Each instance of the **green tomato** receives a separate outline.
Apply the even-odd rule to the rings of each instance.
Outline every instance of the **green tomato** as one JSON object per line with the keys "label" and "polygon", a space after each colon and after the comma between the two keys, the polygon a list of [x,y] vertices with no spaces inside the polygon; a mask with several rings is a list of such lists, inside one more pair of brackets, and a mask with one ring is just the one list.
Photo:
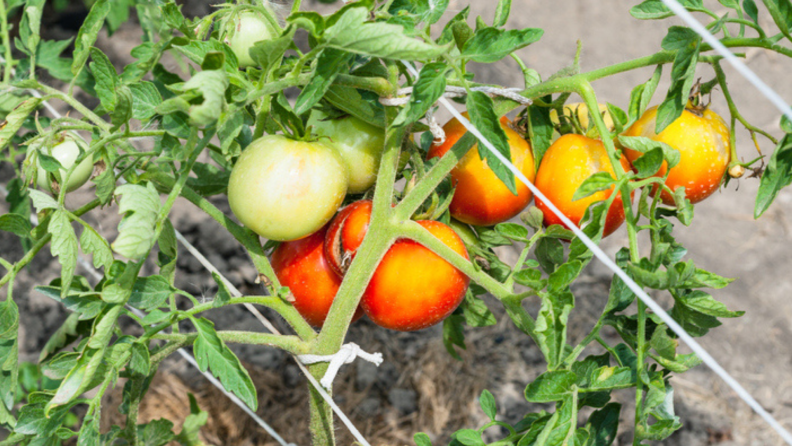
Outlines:
{"label": "green tomato", "polygon": [[343,201],[349,184],[348,176],[343,160],[335,147],[328,142],[319,140],[310,142],[292,140],[282,135],[268,135],[253,141],[242,153],[232,171],[228,187],[228,197],[231,210],[240,222],[265,238],[280,241],[289,241],[302,238],[315,232],[331,219]]}
{"label": "green tomato", "polygon": [[328,137],[338,149],[348,169],[350,179],[349,192],[355,194],[364,192],[375,183],[380,161],[384,146],[384,131],[353,116],[347,116],[337,119],[326,119],[327,115],[314,109],[308,121],[308,125],[313,127],[313,132],[320,136]]}
{"label": "green tomato", "polygon": [[224,40],[232,49],[238,60],[240,68],[245,68],[257,65],[250,55],[249,50],[253,47],[255,43],[264,40],[270,40],[276,36],[265,18],[258,12],[250,10],[246,10],[233,15],[231,19],[225,23],[221,34]]}
{"label": "green tomato", "polygon": [[[46,153],[53,157],[60,163],[62,167],[59,171],[61,179],[66,178],[67,170],[73,166],[80,153],[80,146],[73,139],[68,139],[56,145],[48,153],[45,149],[41,149],[42,153]],[[66,183],[66,192],[70,192],[80,187],[87,182],[93,171],[93,161],[91,157],[86,157],[74,170]],[[52,193],[53,190],[49,180],[48,173],[41,165],[37,158],[37,183],[40,189]]]}

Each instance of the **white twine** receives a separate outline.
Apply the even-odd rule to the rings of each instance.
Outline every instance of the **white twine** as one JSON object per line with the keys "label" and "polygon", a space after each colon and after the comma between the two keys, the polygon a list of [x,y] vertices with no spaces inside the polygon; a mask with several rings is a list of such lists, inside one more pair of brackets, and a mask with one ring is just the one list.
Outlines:
{"label": "white twine", "polygon": [[[523,105],[528,105],[532,104],[532,100],[524,97],[518,93],[522,89],[518,88],[502,88],[483,86],[470,88],[471,91],[477,91],[485,93],[492,96],[501,96],[519,103]],[[406,105],[410,100],[410,96],[413,91],[413,87],[407,87],[397,90],[396,97],[390,98],[380,98],[379,102],[386,106],[399,106]],[[463,87],[451,86],[447,86],[445,92],[442,97],[461,97],[467,95],[467,90]],[[416,78],[419,75],[415,74]]]}
{"label": "white twine", "polygon": [[434,144],[438,145],[442,145],[446,140],[446,136],[444,131],[442,127],[438,122],[434,115],[431,111],[427,113],[427,119],[430,132],[433,136],[433,140]]}
{"label": "white twine", "polygon": [[342,365],[351,363],[358,357],[373,364],[378,367],[383,361],[382,354],[378,352],[374,353],[368,353],[363,350],[355,343],[348,343],[341,346],[338,352],[332,355],[318,355],[310,354],[298,355],[297,359],[306,365],[322,362],[329,362],[329,365],[320,383],[325,389],[330,390],[336,376]]}
{"label": "white twine", "polygon": [[[703,362],[736,392],[738,396],[742,399],[774,429],[775,429],[788,444],[792,445],[792,435],[750,395],[745,388],[741,385],[696,341],[656,302],[606,254],[584,233],[570,220],[518,169],[495,148],[490,141],[483,136],[446,98],[441,97],[439,101],[447,108],[449,112],[475,136],[522,182],[535,194],[536,198],[543,201],[547,206],[592,252],[595,257],[624,281],[627,286],[653,311],[663,320],[672,331],[701,358]],[[414,76],[418,76],[417,70],[407,61],[402,61]]]}

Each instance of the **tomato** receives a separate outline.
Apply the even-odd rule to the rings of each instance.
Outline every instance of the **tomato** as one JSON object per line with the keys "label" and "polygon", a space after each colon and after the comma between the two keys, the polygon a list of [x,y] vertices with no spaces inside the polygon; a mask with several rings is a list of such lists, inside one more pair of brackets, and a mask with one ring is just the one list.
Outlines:
{"label": "tomato", "polygon": [[[281,243],[273,252],[271,264],[276,275],[283,286],[288,286],[294,298],[293,305],[308,323],[316,327],[321,327],[329,311],[335,296],[341,284],[341,279],[331,268],[325,257],[323,247],[327,226],[300,240]],[[354,316],[353,321],[358,319],[363,315],[362,311],[359,307]]]}
{"label": "tomato", "polygon": [[[391,246],[378,266],[361,300],[361,307],[371,320],[382,327],[402,331],[410,331],[419,330],[437,324],[453,312],[463,300],[470,279],[449,263],[425,247],[411,240],[402,239],[397,241]],[[417,222],[462,256],[468,258],[467,252],[461,239],[451,228],[437,221],[419,221]]]}
{"label": "tomato", "polygon": [[[699,115],[687,109],[673,122],[659,134],[655,133],[657,112],[657,107],[651,107],[625,132],[625,136],[642,136],[666,143],[680,152],[680,162],[672,168],[665,183],[672,190],[685,186],[685,196],[693,203],[700,202],[715,192],[720,185],[729,164],[729,128],[722,119],[713,111],[706,109]],[[664,190],[661,195],[662,201],[669,206],[674,204],[673,195]],[[642,153],[627,148],[625,152],[630,161],[636,160]],[[662,177],[667,172],[667,163],[664,162],[660,170],[656,175]]]}
{"label": "tomato", "polygon": [[313,127],[313,131],[320,136],[328,137],[336,146],[345,162],[350,175],[349,193],[362,193],[374,185],[384,146],[384,130],[369,124],[355,117],[349,115],[335,119],[327,119],[327,115],[314,109],[308,121],[308,125]]}
{"label": "tomato", "polygon": [[260,12],[251,10],[246,10],[237,13],[233,13],[221,28],[221,37],[226,44],[232,49],[237,58],[240,68],[245,68],[257,65],[250,55],[249,51],[257,41],[269,40],[277,36],[276,32],[272,29],[266,18],[262,16]]}
{"label": "tomato", "polygon": [[[598,172],[607,172],[615,178],[615,173],[602,141],[575,134],[567,134],[562,136],[551,145],[543,156],[537,173],[535,185],[560,211],[576,225],[578,225],[586,210],[592,203],[608,199],[613,192],[613,187],[609,190],[600,191],[579,200],[572,201],[573,194],[587,178]],[[603,236],[607,236],[617,229],[625,220],[622,200],[619,195],[613,202],[608,211]],[[544,213],[544,225],[564,224],[537,196],[536,206]],[[631,167],[623,155],[620,162],[626,171]]]}
{"label": "tomato", "polygon": [[[79,156],[81,151],[81,147],[75,140],[69,138],[54,146],[48,151],[44,148],[38,149],[43,153],[47,154],[58,160],[62,167],[59,171],[60,179],[65,179],[68,169],[72,167]],[[70,192],[80,187],[86,183],[90,177],[93,171],[93,161],[91,157],[86,157],[77,166],[68,179],[66,186],[66,192]],[[41,165],[40,161],[37,157],[36,161],[37,169],[37,183],[40,189],[44,190],[51,193],[55,190],[60,190],[61,184],[53,190],[48,173]]]}
{"label": "tomato", "polygon": [[[449,209],[452,216],[465,223],[481,226],[490,226],[507,220],[519,214],[530,202],[532,194],[528,188],[518,180],[516,183],[517,195],[512,194],[509,190],[479,156],[476,143],[451,172],[451,177],[456,189]],[[500,121],[509,141],[511,153],[511,161],[529,180],[533,181],[535,174],[534,160],[530,145],[515,131],[508,126],[508,120],[504,117]],[[435,145],[429,150],[428,159],[443,156],[467,131],[463,125],[454,118],[443,127],[447,139],[442,145]]]}
{"label": "tomato", "polygon": [[331,268],[340,276],[344,275],[354,257],[357,250],[362,243],[368,228],[373,203],[369,200],[360,200],[349,205],[339,212],[330,224],[325,241],[325,254]]}
{"label": "tomato", "polygon": [[[576,116],[581,126],[583,131],[587,130],[590,124],[589,111],[585,103],[570,103],[563,106],[563,114],[568,117]],[[614,122],[605,104],[598,104],[599,113],[603,116],[604,123],[608,129],[612,131],[614,127]],[[556,109],[550,109],[550,119],[555,125],[560,123]]]}
{"label": "tomato", "polygon": [[240,156],[232,171],[228,187],[228,196],[231,209],[240,222],[258,234],[271,240],[286,241],[299,239],[315,232],[331,219],[343,201],[348,187],[348,177],[343,161],[337,150],[329,142],[317,141],[309,142],[292,140],[280,135],[268,135],[253,141]]}

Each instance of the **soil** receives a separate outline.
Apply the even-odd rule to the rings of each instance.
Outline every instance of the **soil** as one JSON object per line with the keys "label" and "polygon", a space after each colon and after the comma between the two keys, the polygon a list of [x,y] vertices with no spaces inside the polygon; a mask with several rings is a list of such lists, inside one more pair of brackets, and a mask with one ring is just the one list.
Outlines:
{"label": "soil", "polygon": [[[439,326],[411,334],[384,330],[363,319],[351,328],[347,341],[359,344],[364,350],[382,352],[386,361],[378,368],[360,360],[343,368],[336,382],[336,399],[372,444],[410,444],[413,432],[426,431],[437,444],[444,444],[455,429],[481,426],[485,419],[474,398],[486,387],[497,397],[500,419],[514,423],[535,406],[524,402],[523,387],[541,372],[542,358],[538,348],[516,330],[493,298],[486,302],[499,319],[498,325],[466,332],[468,350],[462,353],[466,361],[454,361],[443,349]],[[752,216],[758,180],[748,179],[736,181],[697,207],[692,226],[677,228],[677,237],[689,250],[689,255],[700,267],[737,279],[732,285],[713,294],[731,309],[747,311],[743,318],[728,320],[700,343],[786,427],[792,429],[792,291],[792,277],[788,272],[792,261],[791,190],[781,192],[773,206],[757,221]],[[546,31],[541,41],[519,52],[529,67],[536,68],[544,78],[572,63],[578,39],[583,42],[581,69],[588,70],[656,52],[667,28],[679,21],[645,22],[632,19],[627,12],[633,1],[563,0],[559,2],[515,0],[509,24],[512,28],[539,27]],[[781,445],[782,441],[704,365],[673,379],[676,409],[685,426],[664,443],[670,445]],[[203,433],[208,444],[240,445],[271,444],[275,442],[196,373],[188,364],[175,356],[164,365],[141,412],[143,420],[165,417],[177,423],[187,415],[187,392],[194,393],[212,420]],[[309,444],[306,427],[306,382],[290,357],[269,347],[233,347],[249,368],[259,391],[259,415],[289,441],[299,445]],[[18,278],[13,289],[20,309],[20,360],[35,361],[48,336],[64,321],[68,313],[57,303],[32,290],[35,285],[47,283],[59,275],[58,263],[44,250]],[[173,212],[174,226],[244,293],[261,293],[252,264],[237,243],[187,202],[179,202]],[[580,339],[589,330],[606,299],[610,272],[594,262],[574,287],[578,304],[570,319],[570,340]],[[733,97],[745,116],[755,124],[778,135],[778,111],[727,65]],[[747,51],[748,64],[784,98],[792,98],[792,83],[788,82],[789,61],[761,50]],[[217,290],[213,280],[196,259],[181,250],[177,285],[190,293],[211,298]],[[649,78],[652,68],[627,73],[594,83],[599,100],[626,107],[631,87]],[[131,61],[129,50],[141,41],[133,25],[126,25],[110,38],[103,33],[98,44],[119,67]],[[474,67],[478,80],[509,86],[522,85],[517,65],[508,59],[494,65]],[[228,308],[207,314],[219,328],[261,330],[257,321],[242,308]],[[110,207],[85,217],[111,237],[119,220],[116,208]],[[631,392],[616,393],[614,398],[625,404],[619,445],[631,444]],[[22,256],[18,243],[10,234],[0,232],[0,253],[12,262]],[[58,19],[45,26],[49,38],[64,38],[75,34],[68,20]],[[603,242],[602,247],[611,255],[628,242],[623,228]],[[757,156],[747,133],[738,132],[739,154],[747,160]],[[472,2],[471,16],[493,17],[496,2]],[[189,0],[183,9],[190,14],[206,14],[210,1]],[[339,6],[307,1],[303,9],[329,10]],[[450,0],[449,13],[459,12],[469,1]],[[86,201],[87,193],[69,195],[70,207]],[[727,109],[717,92],[713,96],[715,110],[725,114]],[[353,442],[342,426],[337,432],[341,445]],[[0,166],[0,184],[9,178],[10,166]],[[230,216],[225,198],[216,198],[215,203]],[[712,0],[708,4],[720,15],[727,11]],[[106,415],[106,422],[123,423],[121,416]],[[713,76],[710,70],[700,67],[700,74],[706,81]],[[517,253],[504,248],[503,256],[514,261]],[[525,304],[534,315],[539,303],[532,301]],[[274,314],[266,314],[281,329],[284,325]],[[492,428],[488,433],[494,439],[501,433]],[[118,390],[108,400],[118,401]],[[69,14],[81,13],[75,5]],[[8,210],[3,201],[0,212]]]}

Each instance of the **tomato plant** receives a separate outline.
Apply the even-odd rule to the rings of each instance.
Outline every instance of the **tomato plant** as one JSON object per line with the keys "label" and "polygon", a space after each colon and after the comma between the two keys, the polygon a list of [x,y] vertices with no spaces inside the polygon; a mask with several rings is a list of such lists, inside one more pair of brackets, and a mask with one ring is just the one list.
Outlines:
{"label": "tomato plant", "polygon": [[251,143],[238,159],[230,176],[228,186],[229,206],[241,222],[261,236],[274,240],[295,240],[306,236],[316,231],[331,219],[343,201],[348,187],[348,174],[342,160],[334,146],[318,140],[313,142],[294,141],[278,134],[261,138]]}
{"label": "tomato plant", "polygon": [[[531,200],[532,194],[526,185],[520,183],[516,185],[516,193],[512,192],[498,177],[479,154],[477,150],[470,150],[451,172],[452,183],[456,189],[449,208],[452,216],[465,223],[482,226],[489,226],[508,220],[521,212]],[[530,145],[516,132],[508,126],[508,121],[504,116],[499,123],[507,138],[511,155],[511,162],[532,182],[536,173]],[[457,119],[452,119],[443,127],[446,137],[444,144],[435,145],[431,148],[428,155],[429,159],[442,156],[450,150],[467,131]]]}
{"label": "tomato plant", "polygon": [[[13,177],[4,186],[9,211],[0,216],[0,228],[20,239],[20,253],[0,253],[5,300],[0,305],[0,424],[9,434],[2,444],[159,445],[171,442],[194,445],[206,416],[195,407],[178,433],[168,419],[141,423],[138,409],[159,366],[180,348],[192,348],[197,365],[255,412],[258,402],[254,382],[228,343],[252,344],[293,354],[317,380],[324,376],[329,364],[304,360],[338,354],[361,310],[383,328],[414,331],[442,323],[442,330],[425,330],[416,336],[440,336],[449,354],[458,359],[468,331],[501,322],[530,338],[547,365],[524,389],[526,401],[544,406],[526,410],[515,425],[498,419],[494,396],[483,392],[481,404],[490,421],[482,427],[452,433],[452,443],[511,445],[612,445],[616,438],[633,438],[633,445],[668,439],[683,423],[674,410],[674,379],[701,361],[679,349],[679,337],[615,276],[601,312],[581,318],[573,285],[593,256],[586,243],[562,227],[541,200],[529,208],[532,193],[495,154],[510,161],[595,242],[623,223],[627,239],[614,261],[639,286],[661,296],[670,316],[692,336],[700,337],[743,312],[730,310],[716,297],[732,280],[699,267],[674,235],[675,224],[693,225],[693,205],[718,188],[728,167],[736,178],[747,167],[760,178],[754,213],[759,218],[792,180],[792,123],[781,121],[782,138],[751,124],[731,95],[720,57],[691,28],[671,26],[657,53],[581,70],[580,49],[565,68],[552,74],[538,57],[529,66],[518,50],[541,43],[541,28],[507,29],[512,0],[498,0],[494,17],[471,18],[467,7],[446,18],[449,1],[350,1],[319,14],[295,0],[289,11],[258,0],[226,1],[202,17],[187,17],[176,0],[93,0],[77,35],[54,41],[41,18],[50,13],[43,0],[0,0],[1,95],[0,158]],[[217,282],[213,299],[177,288],[181,238],[172,212],[177,202],[203,213],[247,253],[261,285],[241,293],[203,256],[198,256]],[[24,398],[18,384],[27,373],[19,362],[19,289],[32,262],[46,250],[61,264],[59,275],[35,288],[72,312],[42,350],[38,366],[52,381]],[[760,18],[756,1],[683,1],[687,9],[712,19],[706,27],[738,54],[756,48],[791,58],[788,9],[771,0],[763,2],[777,29]],[[282,318],[290,331],[280,334],[215,327],[203,312],[239,304],[263,305]],[[600,105],[593,81],[653,67],[650,78],[631,88],[629,103]],[[334,412],[314,387],[308,387],[311,441],[315,445],[336,445]],[[141,37],[122,70],[97,41],[126,22]],[[497,86],[475,72],[478,67],[508,58],[518,66],[522,85]],[[440,129],[434,117],[447,98],[457,101],[488,146],[455,119]],[[106,428],[106,396],[123,376],[122,425]],[[758,149],[769,142],[775,148],[746,163],[737,156],[737,128],[746,128]],[[645,0],[628,10],[635,19],[658,20],[674,15],[660,0]],[[700,95],[723,95],[725,123],[700,101]],[[634,398],[635,406],[623,407],[614,400],[618,392]],[[119,213],[121,222],[109,229],[102,212]],[[85,183],[94,171],[93,184],[66,200],[67,192]],[[569,336],[569,328],[586,323],[586,336]],[[499,246],[519,252],[507,264]],[[417,434],[416,444],[431,446],[428,435]],[[584,105],[566,103],[574,93]],[[618,419],[632,422],[623,433]],[[498,424],[503,434],[484,431]]]}

